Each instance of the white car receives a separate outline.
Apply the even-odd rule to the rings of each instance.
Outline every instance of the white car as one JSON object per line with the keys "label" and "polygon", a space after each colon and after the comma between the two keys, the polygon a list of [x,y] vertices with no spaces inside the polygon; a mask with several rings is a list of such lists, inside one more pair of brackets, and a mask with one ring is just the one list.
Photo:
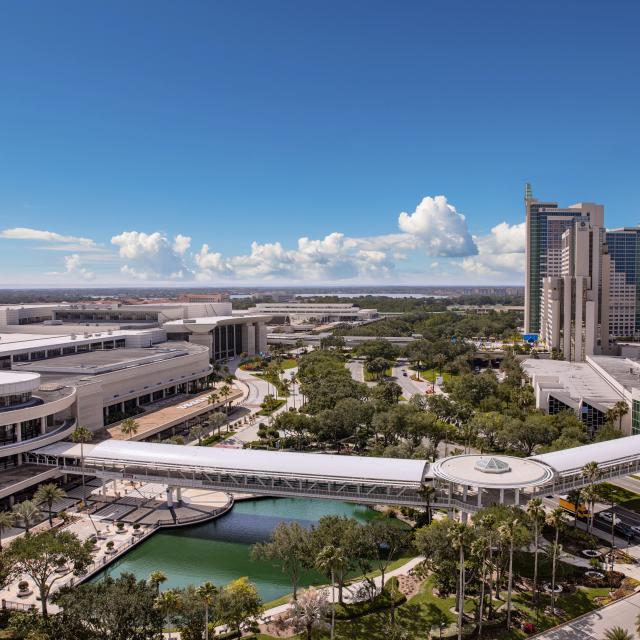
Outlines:
{"label": "white car", "polygon": [[633,531],[634,535],[640,537],[640,526],[634,525],[636,526],[631,526],[631,530]]}
{"label": "white car", "polygon": [[613,513],[609,511],[604,511],[606,512],[599,512],[598,515],[601,519],[608,523],[611,523],[616,524],[619,520]]}

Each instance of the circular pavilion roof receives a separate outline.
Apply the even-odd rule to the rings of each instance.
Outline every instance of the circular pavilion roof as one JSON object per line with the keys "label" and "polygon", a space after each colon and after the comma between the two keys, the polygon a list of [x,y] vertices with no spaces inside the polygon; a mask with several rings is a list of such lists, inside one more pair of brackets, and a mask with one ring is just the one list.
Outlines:
{"label": "circular pavilion roof", "polygon": [[534,460],[502,455],[459,455],[441,459],[432,465],[433,475],[440,479],[459,484],[463,484],[478,487],[502,489],[519,488],[543,485],[550,481],[554,474],[553,469],[545,464]]}

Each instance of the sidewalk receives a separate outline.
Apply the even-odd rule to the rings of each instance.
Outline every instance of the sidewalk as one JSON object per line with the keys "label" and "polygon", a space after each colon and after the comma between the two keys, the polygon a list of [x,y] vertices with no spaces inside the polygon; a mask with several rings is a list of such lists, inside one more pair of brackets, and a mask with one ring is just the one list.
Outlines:
{"label": "sidewalk", "polygon": [[536,640],[603,640],[605,631],[614,627],[621,627],[630,633],[633,638],[637,638],[636,632],[637,626],[637,619],[640,614],[640,593],[636,593],[628,597],[617,601],[593,612],[535,636]]}

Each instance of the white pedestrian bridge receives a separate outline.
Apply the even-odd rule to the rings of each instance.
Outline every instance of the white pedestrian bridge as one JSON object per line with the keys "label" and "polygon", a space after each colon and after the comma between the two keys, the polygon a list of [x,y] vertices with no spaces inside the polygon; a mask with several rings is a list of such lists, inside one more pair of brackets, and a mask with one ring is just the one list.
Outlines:
{"label": "white pedestrian bridge", "polygon": [[[344,455],[235,449],[110,440],[94,445],[84,444],[84,466],[86,473],[106,480],[125,479],[166,484],[169,502],[174,488],[204,488],[229,492],[288,497],[331,499],[371,504],[424,506],[426,500],[423,488],[430,485],[435,489],[428,499],[432,506],[472,513],[485,506],[497,503],[523,505],[534,496],[561,494],[589,483],[581,471],[588,462],[596,461],[603,480],[640,472],[640,435],[525,458],[495,454],[450,456],[431,463],[425,461]],[[80,444],[59,442],[29,453],[29,463],[58,467],[61,473],[78,474],[82,472]]]}

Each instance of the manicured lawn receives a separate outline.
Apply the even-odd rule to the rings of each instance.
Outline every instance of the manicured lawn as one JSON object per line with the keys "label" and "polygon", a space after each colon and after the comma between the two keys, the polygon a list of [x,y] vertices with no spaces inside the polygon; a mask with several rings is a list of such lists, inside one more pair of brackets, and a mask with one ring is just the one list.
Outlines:
{"label": "manicured lawn", "polygon": [[446,372],[439,373],[438,370],[432,369],[427,369],[419,372],[421,378],[433,383],[435,379],[438,375],[442,375],[443,380],[444,384],[459,376]]}
{"label": "manicured lawn", "polygon": [[622,507],[638,512],[640,512],[640,494],[634,492],[622,487],[608,483],[601,483],[612,489],[616,498],[616,502]]}
{"label": "manicured lawn", "polygon": [[[406,603],[396,609],[397,620],[408,633],[408,640],[421,640],[427,637],[428,630],[432,627],[436,628],[439,621],[446,619],[449,624],[455,623],[456,617],[450,610],[454,605],[454,597],[444,598],[436,598],[432,593],[433,583],[430,578],[423,584],[419,593]],[[523,612],[529,620],[535,624],[538,631],[546,629],[584,614],[598,607],[593,600],[599,596],[605,596],[608,592],[607,588],[580,588],[573,593],[557,598],[556,606],[564,612],[564,616],[555,618],[543,615],[544,608],[551,603],[548,595],[540,595],[540,614],[537,619],[530,594],[515,592],[513,598],[513,607]],[[385,637],[385,627],[389,619],[389,611],[382,611],[349,621],[341,621],[336,624],[336,640],[368,640]],[[515,628],[508,632],[503,628],[496,629],[484,628],[482,637],[488,640],[503,640],[520,639],[526,637],[524,633]],[[465,612],[472,613],[475,609],[475,602],[470,599],[465,602]],[[260,640],[272,640],[271,636],[259,635]],[[324,640],[329,637],[328,631],[318,636]],[[499,605],[501,601],[493,601]]]}
{"label": "manicured lawn", "polygon": [[268,410],[264,408],[259,410],[256,415],[265,416],[271,415],[275,411],[285,404],[286,401],[282,399],[278,399],[273,401],[270,408]]}
{"label": "manicured lawn", "polygon": [[280,363],[280,367],[284,369],[290,369],[296,367],[298,364],[297,360],[293,358],[289,358],[282,360]]}

